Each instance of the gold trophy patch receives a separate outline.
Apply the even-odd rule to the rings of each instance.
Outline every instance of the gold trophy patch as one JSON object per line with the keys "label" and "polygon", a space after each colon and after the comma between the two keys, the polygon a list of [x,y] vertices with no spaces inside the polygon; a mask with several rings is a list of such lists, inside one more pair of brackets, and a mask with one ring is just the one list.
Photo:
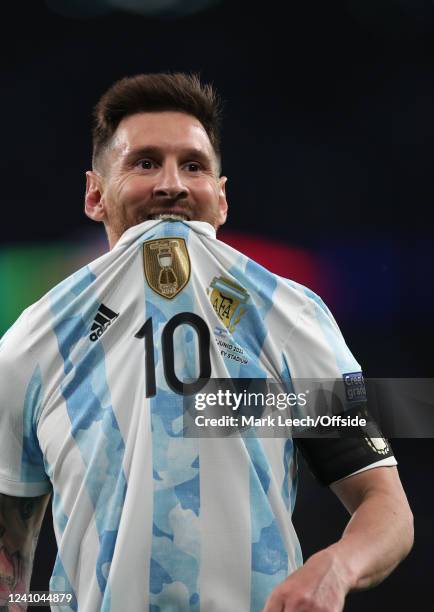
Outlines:
{"label": "gold trophy patch", "polygon": [[188,282],[190,277],[191,265],[185,241],[183,238],[167,238],[148,241],[143,244],[143,253],[145,276],[148,284],[156,293],[165,298],[172,299],[181,292]]}

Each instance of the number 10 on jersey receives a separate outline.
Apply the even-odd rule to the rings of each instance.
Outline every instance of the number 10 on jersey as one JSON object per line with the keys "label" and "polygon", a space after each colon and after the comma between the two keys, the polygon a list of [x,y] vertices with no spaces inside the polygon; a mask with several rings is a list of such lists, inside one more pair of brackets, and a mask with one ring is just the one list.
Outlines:
{"label": "number 10 on jersey", "polygon": [[[191,312],[182,312],[172,317],[164,326],[161,337],[161,346],[165,379],[169,387],[176,393],[182,395],[190,395],[199,392],[211,377],[210,342],[210,333],[207,325],[201,317]],[[198,337],[199,360],[199,372],[196,381],[185,383],[176,376],[175,367],[174,332],[179,325],[188,325],[194,329]],[[153,324],[151,316],[134,336],[138,339],[145,338],[146,397],[152,397],[156,395],[155,356]]]}

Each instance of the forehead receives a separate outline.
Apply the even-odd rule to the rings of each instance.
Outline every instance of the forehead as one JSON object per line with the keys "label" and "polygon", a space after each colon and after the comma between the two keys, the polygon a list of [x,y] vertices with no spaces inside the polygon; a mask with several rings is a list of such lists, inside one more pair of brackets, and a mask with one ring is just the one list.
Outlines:
{"label": "forehead", "polygon": [[185,149],[199,148],[207,155],[212,156],[212,146],[205,130],[200,121],[193,116],[184,113],[167,111],[167,112],[138,113],[124,118],[119,124],[112,140],[112,151],[116,156],[120,155],[122,157],[135,149],[150,146],[161,148],[168,152],[179,152]]}

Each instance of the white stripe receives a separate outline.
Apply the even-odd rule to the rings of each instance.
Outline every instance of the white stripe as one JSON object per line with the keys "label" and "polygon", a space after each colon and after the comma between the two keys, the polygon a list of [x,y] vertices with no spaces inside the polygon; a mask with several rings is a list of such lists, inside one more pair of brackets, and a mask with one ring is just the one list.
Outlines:
{"label": "white stripe", "polygon": [[293,332],[289,334],[284,350],[294,383],[296,393],[306,389],[296,387],[297,378],[313,379],[318,378],[331,379],[340,378],[342,374],[338,367],[335,354],[332,347],[328,344],[316,315],[314,302],[308,301],[303,312],[297,322],[296,327]]}
{"label": "white stripe", "polygon": [[249,462],[247,452],[240,438],[204,438],[199,440],[200,456],[200,483],[201,501],[200,514],[201,536],[201,570],[199,581],[200,607],[207,612],[227,612],[232,609],[241,612],[250,612],[251,528],[250,523]]}

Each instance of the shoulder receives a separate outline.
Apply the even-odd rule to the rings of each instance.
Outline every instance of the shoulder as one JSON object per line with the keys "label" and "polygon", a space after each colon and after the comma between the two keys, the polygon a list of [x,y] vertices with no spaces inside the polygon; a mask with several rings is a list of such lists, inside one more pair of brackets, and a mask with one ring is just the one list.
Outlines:
{"label": "shoulder", "polygon": [[279,294],[283,300],[292,302],[297,305],[300,317],[304,320],[307,318],[320,319],[326,319],[331,321],[336,324],[335,320],[330,309],[325,302],[323,298],[314,291],[308,287],[291,279],[286,278],[275,275],[279,286],[281,287]]}

